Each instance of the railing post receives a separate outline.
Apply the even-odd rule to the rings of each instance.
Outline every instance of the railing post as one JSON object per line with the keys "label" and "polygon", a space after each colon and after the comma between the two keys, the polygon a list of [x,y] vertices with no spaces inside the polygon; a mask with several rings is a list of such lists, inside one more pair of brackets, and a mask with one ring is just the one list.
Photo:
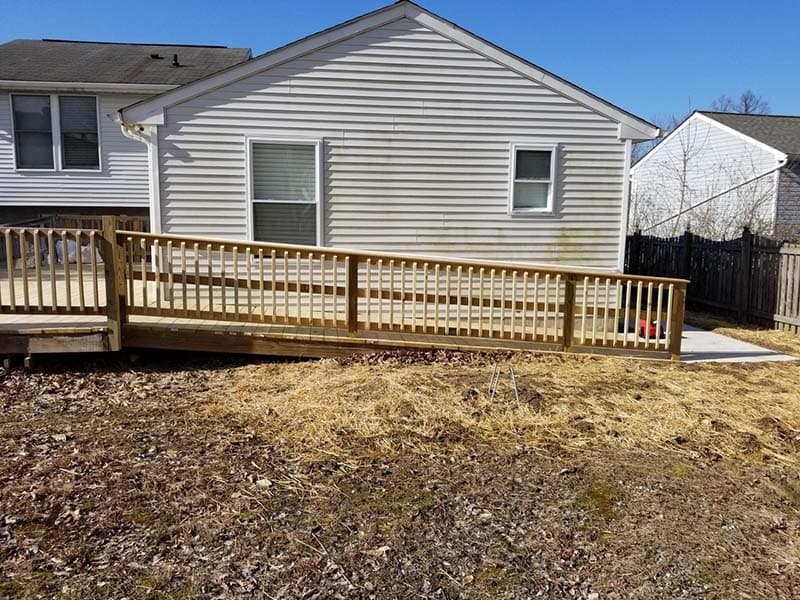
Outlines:
{"label": "railing post", "polygon": [[562,338],[563,350],[567,352],[571,352],[573,343],[575,292],[576,287],[575,282],[571,277],[567,276],[564,282],[565,286],[564,293],[564,302],[562,306],[563,316]]}
{"label": "railing post", "polygon": [[741,240],[740,266],[738,274],[737,298],[738,320],[741,322],[747,322],[749,317],[750,293],[752,270],[752,257],[753,235],[748,227],[744,227]]}
{"label": "railing post", "polygon": [[126,285],[125,276],[125,262],[123,250],[118,244],[116,232],[119,224],[118,219],[113,216],[102,216],[102,227],[103,240],[101,246],[104,265],[106,297],[106,309],[110,350],[117,351],[122,348],[122,325],[127,319]]}
{"label": "railing post", "polygon": [[633,274],[639,274],[640,269],[641,247],[641,240],[642,234],[640,229],[636,229],[633,235],[628,237],[628,268],[626,272]]}
{"label": "railing post", "polygon": [[358,326],[358,257],[350,256],[347,260],[346,285],[346,317],[348,332],[349,335],[354,336],[357,334]]}
{"label": "railing post", "polygon": [[683,324],[684,323],[687,283],[676,284],[674,294],[672,308],[673,314],[671,315],[669,349],[670,358],[675,361],[680,360]]}

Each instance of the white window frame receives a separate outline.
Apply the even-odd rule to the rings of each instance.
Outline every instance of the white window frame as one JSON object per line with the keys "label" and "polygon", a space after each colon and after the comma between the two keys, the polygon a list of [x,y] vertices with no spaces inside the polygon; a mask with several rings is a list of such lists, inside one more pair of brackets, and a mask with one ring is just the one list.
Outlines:
{"label": "white window frame", "polygon": [[[324,235],[323,220],[324,210],[322,173],[322,154],[323,140],[319,138],[292,138],[270,137],[253,137],[245,136],[246,190],[246,202],[247,236],[250,241],[255,241],[254,234],[254,203],[267,203],[285,204],[289,203],[306,204],[316,204],[316,246],[324,246]],[[259,144],[280,144],[314,146],[315,150],[315,200],[311,202],[302,200],[292,201],[259,200],[254,198],[253,185],[252,154],[253,146]]]}
{"label": "white window frame", "polygon": [[[12,158],[15,171],[23,173],[29,172],[54,173],[58,172],[69,173],[82,173],[87,174],[103,172],[103,158],[100,113],[100,101],[99,96],[90,94],[51,94],[31,92],[9,93],[9,108],[11,115]],[[53,168],[26,168],[17,166],[13,96],[36,96],[49,97],[50,101],[53,162]],[[97,127],[98,151],[98,169],[86,169],[64,168],[61,140],[60,115],[60,103],[58,99],[62,96],[91,97],[95,98]]]}
{"label": "white window frame", "polygon": [[[510,144],[508,200],[508,214],[512,216],[546,216],[555,214],[555,202],[557,185],[558,163],[558,144],[552,144],[515,142]],[[549,183],[547,206],[539,208],[515,208],[514,197],[517,154],[519,150],[540,151],[547,151],[551,152],[550,178],[534,180],[529,179],[520,181]]]}

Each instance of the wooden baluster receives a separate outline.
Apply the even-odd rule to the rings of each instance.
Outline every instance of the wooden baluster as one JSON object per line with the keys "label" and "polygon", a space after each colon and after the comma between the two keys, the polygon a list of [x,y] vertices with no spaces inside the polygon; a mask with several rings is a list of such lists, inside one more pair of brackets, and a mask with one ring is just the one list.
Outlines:
{"label": "wooden baluster", "polygon": [[134,294],[135,288],[135,276],[134,267],[135,255],[134,238],[129,236],[126,239],[127,250],[126,248],[127,269],[126,280],[127,278],[128,291],[126,299],[127,307],[133,307],[135,304],[135,298]]}
{"label": "wooden baluster", "polygon": [[428,263],[424,262],[422,267],[423,273],[423,320],[422,318],[423,326],[423,333],[427,333],[428,329],[428,278],[429,280],[428,271]]}
{"label": "wooden baluster", "polygon": [[444,331],[445,335],[449,335],[450,329],[450,324],[451,284],[451,266],[447,264],[445,271],[445,320]]}
{"label": "wooden baluster", "polygon": [[524,341],[527,337],[526,331],[527,329],[528,299],[529,274],[526,270],[523,274],[523,277],[522,286],[523,284],[522,313],[520,335],[520,339]]}
{"label": "wooden baluster", "polygon": [[377,262],[377,309],[378,317],[377,322],[378,330],[383,330],[383,260],[379,259]]}
{"label": "wooden baluster", "polygon": [[474,269],[471,265],[468,268],[468,294],[467,301],[468,299],[467,314],[467,336],[470,337],[472,336],[472,323],[473,301],[473,275]]}
{"label": "wooden baluster", "polygon": [[276,265],[277,253],[275,249],[272,249],[270,255],[271,265],[270,263],[271,275],[271,322],[275,323],[277,318],[276,295],[276,274],[277,270]]}
{"label": "wooden baluster", "polygon": [[609,303],[610,289],[610,279],[606,278],[605,282],[604,297],[604,304],[602,322],[602,345],[607,346],[608,321],[608,317],[610,313]]}
{"label": "wooden baluster", "polygon": [[20,250],[20,255],[22,279],[23,301],[23,305],[25,312],[29,311],[30,307],[28,272],[28,268],[27,264],[28,260],[27,253],[27,232],[25,229],[21,229],[18,233],[18,237]]}
{"label": "wooden baluster", "polygon": [[259,296],[260,316],[261,322],[265,322],[265,282],[264,259],[264,255],[263,248],[259,248],[258,251],[259,277]]}
{"label": "wooden baluster", "polygon": [[181,273],[182,301],[182,307],[184,316],[188,316],[187,289],[187,269],[186,246],[186,242],[181,240],[180,247]]}
{"label": "wooden baluster", "polygon": [[646,307],[645,330],[645,343],[644,347],[649,349],[651,336],[650,333],[650,325],[652,321],[651,317],[653,284],[652,282],[648,282],[647,290]]}
{"label": "wooden baluster", "polygon": [[537,336],[539,306],[539,287],[540,285],[539,280],[540,276],[538,272],[534,273],[533,290],[533,303],[534,311],[532,329],[532,340],[536,342]]}
{"label": "wooden baluster", "polygon": [[595,277],[594,282],[592,316],[593,320],[592,325],[592,330],[591,334],[592,336],[591,344],[596,346],[598,339],[597,332],[598,318],[599,310],[598,312],[600,279],[599,277]]}
{"label": "wooden baluster", "polygon": [[331,320],[332,327],[339,327],[339,306],[340,304],[338,290],[338,280],[339,262],[338,255],[333,255],[332,260],[332,276],[333,298],[332,296],[333,304],[333,310]]}
{"label": "wooden baluster", "polygon": [[643,283],[640,279],[637,284],[637,295],[635,311],[635,326],[634,349],[639,347],[640,328],[641,316],[642,297]]}
{"label": "wooden baluster", "polygon": [[63,270],[65,281],[66,306],[68,313],[72,308],[72,292],[69,254],[68,237],[67,231],[62,230],[61,237],[63,252]]}
{"label": "wooden baluster", "polygon": [[289,252],[284,250],[283,261],[283,288],[284,292],[283,296],[284,304],[284,322],[289,323],[289,283],[290,279],[289,270]]}
{"label": "wooden baluster", "polygon": [[412,313],[411,317],[412,323],[412,331],[416,333],[417,331],[417,311],[418,295],[417,280],[418,282],[417,273],[417,263],[415,260],[412,264]]}
{"label": "wooden baluster", "polygon": [[[558,318],[560,310],[560,299],[561,281],[562,277],[561,274],[557,274],[555,280],[554,298],[553,307],[553,317],[554,323],[553,340],[558,342],[558,324],[559,320]],[[565,346],[568,350],[568,346],[572,344],[570,339]],[[574,297],[572,301],[574,304]]]}
{"label": "wooden baluster", "polygon": [[657,298],[656,316],[655,343],[655,347],[657,348],[661,342],[662,326],[662,303],[663,291],[664,287],[663,283],[659,283],[658,287]]}
{"label": "wooden baluster", "polygon": [[312,322],[314,317],[314,304],[313,281],[313,253],[309,253],[307,259],[308,287],[308,305],[309,307],[308,312],[309,326]]}
{"label": "wooden baluster", "polygon": [[13,254],[13,248],[12,233],[11,229],[6,229],[4,233],[6,249],[6,257],[7,277],[9,289],[9,306],[13,312],[16,308],[15,285],[14,276],[15,272]]}
{"label": "wooden baluster", "polygon": [[245,250],[246,271],[247,285],[247,291],[246,295],[247,301],[247,321],[252,320],[252,260],[251,249],[248,245]]}
{"label": "wooden baluster", "polygon": [[326,276],[326,254],[322,253],[320,257],[320,278],[321,294],[320,298],[321,310],[321,324],[323,328],[327,326],[326,309],[327,305],[326,284],[327,277]]}
{"label": "wooden baluster", "polygon": [[517,286],[517,272],[515,269],[512,273],[512,283],[511,306],[511,315],[510,338],[512,340],[516,338],[516,308]]}
{"label": "wooden baluster", "polygon": [[434,302],[434,334],[440,334],[439,325],[439,312],[440,274],[440,265],[437,263],[434,268],[434,285],[435,289]]}
{"label": "wooden baluster", "polygon": [[667,307],[667,317],[665,331],[665,347],[670,349],[671,345],[671,333],[673,302],[674,288],[674,284],[669,284],[668,288]]}
{"label": "wooden baluster", "polygon": [[366,299],[366,313],[365,330],[371,330],[371,306],[372,302],[371,295],[371,259],[367,258],[366,263],[365,295]]}
{"label": "wooden baluster", "polygon": [[485,270],[483,266],[479,270],[479,311],[478,336],[483,338],[484,324],[484,278]]}
{"label": "wooden baluster", "polygon": [[494,337],[494,324],[495,302],[495,269],[490,269],[490,288],[489,292],[490,300],[489,325],[489,337]]}
{"label": "wooden baluster", "polygon": [[569,352],[573,351],[574,338],[575,308],[576,280],[567,274],[564,283],[563,319],[562,334],[562,342],[564,351]]}
{"label": "wooden baluster", "polygon": [[401,294],[401,310],[400,329],[404,330],[407,322],[406,313],[407,294],[406,269],[406,261],[402,260],[400,264]]}
{"label": "wooden baluster", "polygon": [[168,296],[169,310],[174,312],[174,285],[173,262],[173,243],[170,239],[167,244],[167,259],[166,263],[167,271],[167,287],[165,291]]}
{"label": "wooden baluster", "polygon": [[193,258],[195,281],[195,315],[199,317],[201,309],[200,284],[200,268],[199,245],[198,243],[193,243]]}
{"label": "wooden baluster", "polygon": [[625,304],[625,317],[623,327],[623,344],[626,346],[629,340],[630,316],[630,309],[632,288],[632,284],[631,280],[628,280],[626,285]]}
{"label": "wooden baluster", "polygon": [[[54,231],[51,228],[47,233],[48,255],[48,261],[51,295],[51,305],[54,309],[58,307],[57,282],[56,267],[57,257],[55,247]],[[10,290],[13,298],[13,286]]]}
{"label": "wooden baluster", "polygon": [[233,311],[235,316],[238,317],[239,313],[239,265],[238,246],[234,245],[232,248],[233,276],[233,284],[234,306]]}
{"label": "wooden baluster", "polygon": [[207,276],[208,284],[207,282],[209,302],[209,310],[213,319],[214,307],[214,294],[213,271],[213,253],[211,244],[207,244],[206,248]]}
{"label": "wooden baluster", "polygon": [[156,308],[160,313],[161,303],[161,270],[162,254],[160,248],[160,241],[156,239],[153,245],[155,272],[155,280]]}
{"label": "wooden baluster", "polygon": [[85,311],[85,303],[84,280],[83,274],[82,243],[83,234],[81,230],[79,230],[75,233],[76,245],[76,258],[77,276],[79,299],[79,305],[81,313]]}
{"label": "wooden baluster", "polygon": [[462,266],[458,265],[456,275],[457,279],[456,314],[456,335],[462,335],[461,329],[462,297],[462,273],[463,271]]}
{"label": "wooden baluster", "polygon": [[147,248],[145,238],[140,238],[140,248],[141,252],[140,259],[141,283],[141,291],[143,302],[143,308],[145,313],[149,306],[148,298],[147,271]]}
{"label": "wooden baluster", "polygon": [[296,291],[295,297],[296,303],[295,307],[296,313],[295,321],[298,326],[303,322],[301,321],[302,314],[301,306],[302,302],[301,287],[301,252],[295,252],[295,265],[296,271],[295,275]]}
{"label": "wooden baluster", "polygon": [[505,337],[506,303],[506,270],[502,268],[501,273],[501,281],[500,302],[501,300],[500,309],[500,326],[499,337],[501,338]]}
{"label": "wooden baluster", "polygon": [[40,242],[40,230],[36,228],[32,230],[33,238],[34,264],[37,298],[37,307],[39,311],[42,311],[44,307],[43,302],[43,292],[42,281],[41,262],[42,256]]}
{"label": "wooden baluster", "polygon": [[544,296],[543,300],[544,312],[543,340],[547,341],[549,333],[549,321],[550,311],[549,306],[550,284],[550,273],[545,274],[544,289]]}
{"label": "wooden baluster", "polygon": [[618,339],[620,313],[621,299],[622,288],[620,280],[616,280],[615,287],[615,303],[613,329],[613,345],[616,346]]}
{"label": "wooden baluster", "polygon": [[389,330],[393,330],[394,326],[394,305],[395,303],[394,298],[395,289],[394,282],[394,278],[395,262],[392,258],[389,262]]}
{"label": "wooden baluster", "polygon": [[[99,310],[99,289],[97,265],[96,254],[97,256],[96,241],[96,231],[92,230],[89,234],[90,269],[91,271],[93,302],[93,307],[95,311]],[[122,288],[124,291],[125,285],[123,282]]]}

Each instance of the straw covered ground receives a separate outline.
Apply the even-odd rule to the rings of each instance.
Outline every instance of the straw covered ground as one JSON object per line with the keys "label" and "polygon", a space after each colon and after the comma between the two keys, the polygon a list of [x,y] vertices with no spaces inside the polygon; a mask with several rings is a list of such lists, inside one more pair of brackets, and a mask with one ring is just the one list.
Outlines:
{"label": "straw covered ground", "polygon": [[[557,355],[481,356],[451,353],[422,355],[391,354],[337,361],[255,363],[204,356],[148,355],[136,363],[69,361],[41,365],[36,373],[12,370],[0,378],[0,597],[131,598],[247,597],[252,598],[787,598],[800,597],[800,364],[692,365]],[[503,373],[496,398],[486,393],[494,363]],[[509,367],[513,368],[520,388],[518,401],[510,384]]]}

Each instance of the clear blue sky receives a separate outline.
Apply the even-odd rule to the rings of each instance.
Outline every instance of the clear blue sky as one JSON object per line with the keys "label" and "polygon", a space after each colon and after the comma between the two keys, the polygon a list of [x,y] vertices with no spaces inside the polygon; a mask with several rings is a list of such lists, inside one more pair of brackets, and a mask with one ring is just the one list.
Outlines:
{"label": "clear blue sky", "polygon": [[[720,94],[736,95],[748,87],[766,98],[775,114],[800,114],[800,80],[794,55],[799,40],[800,1],[781,2],[774,5],[748,0],[571,1],[523,0],[421,0],[423,6],[626,109],[648,119],[685,113],[692,108],[705,108]],[[0,40],[41,37],[114,41],[219,44],[249,47],[257,54],[389,3],[381,0],[127,0],[119,2],[87,0],[0,0]]]}

